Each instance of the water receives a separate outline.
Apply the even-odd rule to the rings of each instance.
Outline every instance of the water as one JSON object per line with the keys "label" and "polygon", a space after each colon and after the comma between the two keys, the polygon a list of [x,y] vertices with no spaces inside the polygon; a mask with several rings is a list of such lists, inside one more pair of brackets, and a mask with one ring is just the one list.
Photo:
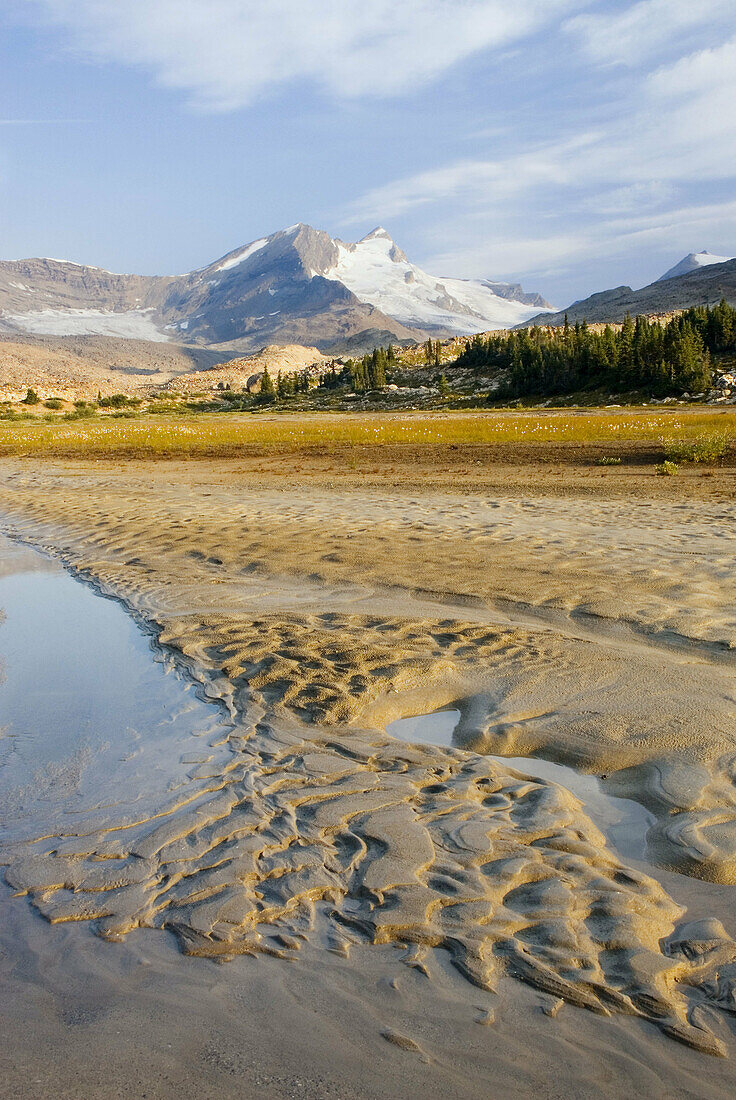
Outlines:
{"label": "water", "polygon": [[229,731],[217,709],[196,697],[195,688],[152,644],[151,639],[116,602],[104,599],[57,564],[0,537],[0,842],[31,837],[46,829],[69,831],[83,818],[86,829],[103,816],[143,817],[185,787],[221,770],[221,761],[229,755],[225,742]]}
{"label": "water", "polygon": [[[645,859],[647,850],[646,835],[656,818],[636,801],[608,795],[597,777],[580,773],[567,766],[534,757],[504,757],[490,754],[492,759],[527,776],[553,782],[567,789],[581,801],[590,817],[606,837],[609,844],[623,858]],[[460,718],[460,710],[449,709],[393,721],[386,728],[388,733],[399,739],[452,747],[454,731]]]}
{"label": "water", "polygon": [[[183,787],[221,772],[228,731],[216,709],[196,697],[194,686],[153,646],[150,638],[116,602],[104,599],[53,561],[0,537],[0,605],[5,617],[0,622],[0,843],[38,836],[44,831],[69,832],[81,821],[86,831],[113,816],[129,820],[157,811]],[[624,857],[642,858],[646,851],[646,833],[654,818],[635,801],[607,796],[597,778],[580,774],[568,767],[536,758],[493,758],[523,774],[560,784],[577,796],[614,848]],[[449,746],[461,712],[450,709],[394,721],[386,729],[399,739]]]}
{"label": "water", "polygon": [[[395,1003],[383,996],[393,969],[348,970],[345,958],[325,967],[324,955],[309,955],[305,944],[300,965],[253,966],[249,959],[235,959],[226,971],[205,960],[180,956],[166,936],[142,930],[115,948],[87,934],[79,923],[47,925],[25,900],[11,897],[0,870],[0,1015],[11,1091],[20,1095],[58,1095],[76,1087],[80,1095],[207,1093],[214,1079],[222,1096],[280,1092],[284,1080],[320,1090],[324,1081],[324,1054],[334,1047],[335,1034],[373,1035],[377,1020],[395,1014]],[[160,811],[169,796],[186,795],[232,760],[227,744],[230,728],[215,707],[198,699],[194,688],[115,601],[106,600],[51,561],[0,538],[0,858],[3,844],[45,834],[53,845],[60,834],[91,831],[96,818],[116,824]],[[635,804],[602,795],[597,781],[545,761],[509,759],[501,762],[527,773],[555,779],[585,799],[592,817]],[[449,745],[461,712],[447,711],[392,723],[389,731],[402,738]],[[415,1015],[418,1022],[443,1007],[448,1020],[465,1018],[467,1002],[436,995],[433,981]],[[704,916],[719,912],[712,885],[698,882],[693,901],[706,906]],[[367,1040],[344,1065],[365,1065],[376,1052]],[[304,1050],[315,1048],[318,1054],[304,1063]],[[370,992],[370,1006],[363,1010],[363,990]]]}
{"label": "water", "polygon": [[449,709],[396,720],[386,726],[386,731],[399,740],[414,741],[442,746],[451,746],[453,732],[460,718],[460,710]]}

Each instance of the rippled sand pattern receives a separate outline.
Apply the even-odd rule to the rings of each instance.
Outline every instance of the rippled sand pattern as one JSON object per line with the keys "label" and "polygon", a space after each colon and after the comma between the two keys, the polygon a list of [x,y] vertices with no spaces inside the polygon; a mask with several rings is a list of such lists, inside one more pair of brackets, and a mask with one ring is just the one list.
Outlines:
{"label": "rippled sand pattern", "polygon": [[[684,660],[573,633],[569,619],[563,630],[491,623],[483,595],[492,584],[490,564],[471,566],[462,522],[454,532],[458,557],[466,562],[452,612],[428,615],[427,590],[449,545],[446,535],[416,534],[427,566],[401,594],[406,560],[365,562],[365,547],[346,562],[339,557],[357,530],[360,506],[336,505],[331,527],[293,529],[283,501],[227,502],[166,496],[165,521],[149,522],[152,501],[101,491],[90,502],[64,484],[56,494],[20,485],[10,501],[26,537],[43,541],[159,625],[161,642],[179,654],[210,696],[226,701],[234,718],[231,765],[158,818],[44,839],[13,855],[6,878],[51,921],[94,920],[101,936],[116,939],[141,926],[170,929],[190,954],[224,957],[260,952],[294,958],[305,939],[345,954],[358,943],[392,943],[404,949],[403,962],[435,978],[432,949],[443,948],[471,983],[492,990],[503,972],[593,1012],[637,1014],[699,1050],[721,1054],[721,1044],[692,1012],[699,1003],[736,1010],[736,947],[720,926],[675,927],[682,911],[653,879],[621,865],[573,796],[554,785],[523,778],[482,756],[458,749],[402,745],[375,729],[356,728],[425,703],[462,699],[464,730],[478,737],[550,738],[570,727],[570,744],[611,760],[623,745],[621,769],[662,776],[682,801],[683,779],[658,764],[666,748],[684,752],[700,705],[702,727],[695,739],[704,774],[714,783],[710,760],[728,758],[730,698],[720,663],[701,647],[722,644],[733,609],[705,618],[693,593],[710,568],[710,585],[721,566],[702,565],[689,579],[681,572],[683,614],[676,618],[662,607],[664,584],[654,588],[637,621],[644,635],[652,619],[692,644]],[[651,686],[651,670],[666,678],[666,688],[631,730],[611,701],[630,689],[635,713]],[[663,699],[692,696],[693,675],[708,686],[707,706],[692,699],[687,717],[662,730]],[[299,577],[305,555],[317,560],[318,550],[342,560],[340,576],[327,564],[318,577]],[[559,551],[548,548],[526,588],[532,596]],[[589,561],[579,589],[593,588],[596,571]],[[379,574],[396,585],[393,590],[369,586]],[[424,618],[404,613],[423,599]],[[613,547],[612,570],[624,551]],[[337,513],[354,508],[351,521]]]}
{"label": "rippled sand pattern", "polygon": [[[460,971],[475,985],[491,990],[502,970],[552,995],[603,1014],[613,1011],[641,1015],[696,1048],[718,1054],[720,1046],[711,1034],[688,1023],[676,982],[694,980],[689,941],[667,956],[658,946],[671,934],[680,910],[653,879],[622,867],[606,850],[602,836],[564,789],[522,778],[483,758],[454,750],[401,746],[387,737],[341,729],[310,737],[295,729],[278,732],[263,725],[240,748],[237,761],[218,790],[153,822],[35,845],[46,854],[25,854],[8,868],[7,879],[18,892],[26,892],[49,921],[95,920],[100,936],[116,940],[140,925],[173,930],[187,953],[214,956],[261,952],[294,958],[303,939],[318,935],[331,950],[347,953],[354,943],[394,943],[406,948],[403,962],[432,974],[427,948],[446,948]],[[723,934],[717,945],[720,963],[729,951],[727,987],[715,993],[701,982],[701,992],[727,1007],[736,987],[733,947]]]}

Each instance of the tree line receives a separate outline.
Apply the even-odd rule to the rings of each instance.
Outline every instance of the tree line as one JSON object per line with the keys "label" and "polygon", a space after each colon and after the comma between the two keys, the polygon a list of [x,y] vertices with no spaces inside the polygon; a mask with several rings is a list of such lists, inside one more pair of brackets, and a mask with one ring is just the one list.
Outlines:
{"label": "tree line", "polygon": [[373,352],[365,355],[359,360],[348,359],[342,364],[332,363],[329,369],[322,374],[319,384],[320,388],[330,390],[348,387],[358,394],[385,386],[387,381],[387,373],[396,362],[394,348],[390,344],[387,350],[382,347],[375,348]]}
{"label": "tree line", "polygon": [[300,394],[308,393],[310,388],[310,378],[308,370],[296,374],[283,374],[279,371],[275,384],[266,366],[261,379],[260,389],[256,398],[257,404],[270,403]]}
{"label": "tree line", "polygon": [[704,391],[712,384],[711,355],[736,350],[736,311],[723,300],[715,307],[700,306],[689,309],[665,324],[638,315],[634,321],[628,315],[619,330],[607,324],[601,332],[591,330],[585,322],[570,326],[566,316],[563,328],[551,329],[539,326],[485,337],[475,336],[467,342],[457,361],[457,366],[472,367],[478,375],[505,372],[508,381],[498,396],[551,395],[600,386],[615,390],[647,389],[660,394]]}

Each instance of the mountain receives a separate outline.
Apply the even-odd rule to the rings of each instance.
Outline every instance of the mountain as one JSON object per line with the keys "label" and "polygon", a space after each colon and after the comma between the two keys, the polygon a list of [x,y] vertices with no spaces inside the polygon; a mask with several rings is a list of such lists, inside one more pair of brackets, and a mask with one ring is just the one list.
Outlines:
{"label": "mountain", "polygon": [[698,253],[691,253],[686,256],[679,262],[662,275],[657,281],[661,282],[699,269],[702,267],[728,262],[731,257],[721,256],[714,255],[705,250]]}
{"label": "mountain", "polygon": [[566,315],[570,323],[586,320],[590,322],[622,322],[627,314],[661,314],[698,305],[716,304],[724,297],[732,306],[736,306],[736,259],[696,267],[686,273],[659,280],[639,290],[624,286],[594,294],[583,300],[574,302],[564,310],[554,313],[540,313],[517,327],[527,327],[534,324],[558,326],[563,324]]}
{"label": "mountain", "polygon": [[452,335],[481,331],[489,326],[508,327],[530,314],[530,306],[550,308],[541,296],[524,294],[520,287],[490,282],[437,277],[429,275],[411,263],[383,227],[378,227],[356,244],[346,244],[337,240],[337,258],[323,273],[327,279],[340,281],[359,298],[409,327],[433,333]]}
{"label": "mountain", "polygon": [[252,352],[269,343],[314,344],[322,351],[369,348],[376,344],[464,334],[516,325],[548,303],[510,284],[433,277],[411,263],[382,227],[355,244],[345,243],[302,223],[239,247],[204,268],[178,276],[145,276],[112,273],[95,267],[47,258],[0,262],[0,333],[65,336],[91,334],[220,348],[224,352]]}

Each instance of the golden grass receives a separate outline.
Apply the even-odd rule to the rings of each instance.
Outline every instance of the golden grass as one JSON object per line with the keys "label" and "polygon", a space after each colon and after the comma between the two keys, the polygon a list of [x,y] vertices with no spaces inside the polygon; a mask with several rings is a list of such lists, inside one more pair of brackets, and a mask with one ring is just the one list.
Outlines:
{"label": "golden grass", "polygon": [[654,442],[675,438],[694,440],[715,432],[736,436],[736,410],[678,412],[631,409],[613,413],[604,410],[580,413],[493,411],[450,413],[306,414],[288,415],[200,414],[186,418],[161,415],[151,418],[142,415],[134,419],[102,419],[6,422],[0,420],[0,454],[84,456],[227,455],[258,448],[287,452],[329,445],[365,446],[406,444],[413,445],[480,445],[484,444]]}

